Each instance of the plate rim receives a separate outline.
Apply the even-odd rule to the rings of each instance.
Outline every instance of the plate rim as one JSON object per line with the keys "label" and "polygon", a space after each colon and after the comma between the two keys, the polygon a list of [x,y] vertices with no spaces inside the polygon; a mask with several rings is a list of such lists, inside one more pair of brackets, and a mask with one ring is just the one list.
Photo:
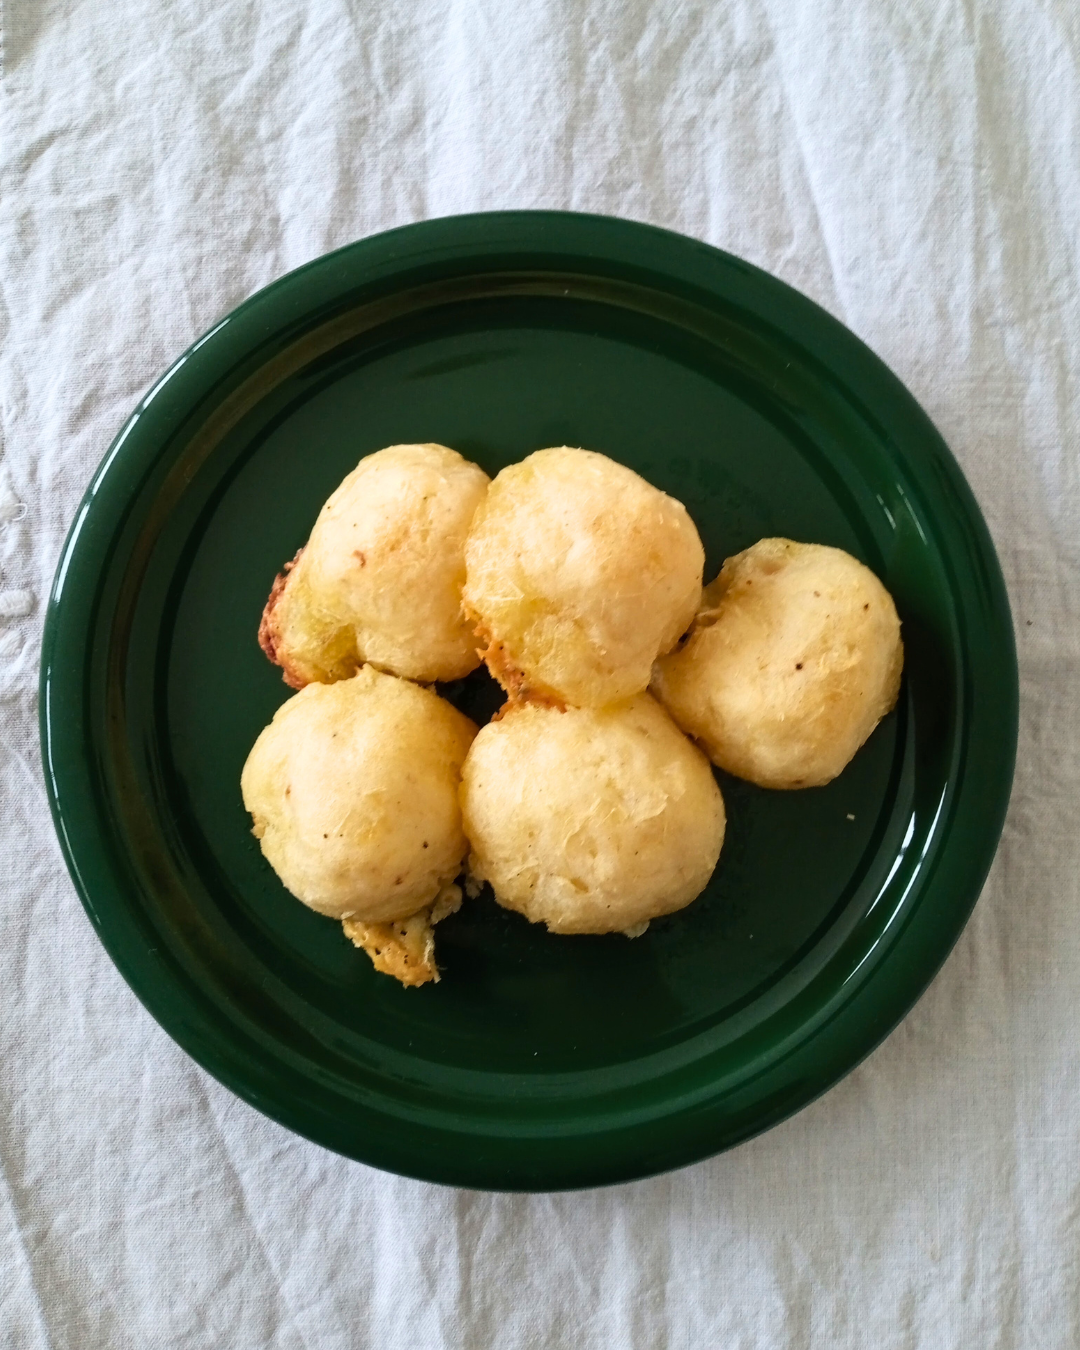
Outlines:
{"label": "plate rim", "polygon": [[[418,1179],[492,1190],[569,1189],[631,1180],[699,1160],[754,1136],[814,1101],[870,1054],[917,1002],[955,944],[980,894],[1000,838],[1010,795],[1018,729],[1019,695],[1015,642],[1007,591],[988,528],[962,471],[930,419],[896,375],[850,330],[805,295],[744,260],[689,237],[623,218],[569,212],[511,211],[436,218],[360,239],[297,268],[255,293],[204,333],[152,384],[111,443],[79,504],[58,561],[44,624],[39,693],[41,751],[50,811],[70,875],[99,937],[122,976],[156,1021],[207,1071],[244,1100],[289,1129],[349,1157]],[[250,1073],[238,1072],[196,1019],[178,1023],[171,1001],[192,993],[167,986],[184,973],[136,957],[138,945],[94,899],[111,867],[101,859],[103,844],[87,821],[96,806],[85,797],[89,771],[78,788],[60,727],[91,726],[84,675],[93,629],[87,577],[103,574],[116,521],[99,507],[103,485],[112,484],[117,500],[137,490],[120,486],[123,475],[166,455],[167,441],[152,454],[150,422],[168,423],[206,383],[211,358],[231,350],[234,360],[217,363],[232,371],[250,348],[250,333],[274,316],[277,327],[308,320],[317,291],[325,304],[358,269],[375,278],[491,254],[494,247],[555,256],[595,256],[596,265],[611,264],[611,238],[644,271],[663,276],[666,262],[686,285],[697,267],[724,275],[735,287],[765,297],[782,332],[811,325],[882,397],[892,415],[925,437],[925,468],[934,467],[959,507],[970,548],[981,566],[988,600],[976,641],[986,657],[976,713],[995,734],[972,748],[983,763],[981,817],[966,827],[975,847],[952,863],[959,894],[949,908],[912,926],[918,904],[879,962],[829,1023],[843,1018],[849,1034],[829,1047],[818,1040],[830,1027],[820,1027],[791,1054],[808,1056],[818,1064],[812,1086],[761,1115],[754,1129],[710,1147],[709,1125],[684,1133],[683,1148],[623,1149],[583,1167],[548,1161],[544,1184],[479,1157],[462,1165],[442,1163],[406,1140],[404,1150],[366,1140],[360,1150],[273,1100]],[[913,964],[918,976],[882,982],[891,960],[892,968]],[[965,800],[961,782],[953,811]],[[957,597],[959,619],[970,622]],[[81,650],[81,663],[64,659]],[[98,567],[77,565],[97,557]]]}

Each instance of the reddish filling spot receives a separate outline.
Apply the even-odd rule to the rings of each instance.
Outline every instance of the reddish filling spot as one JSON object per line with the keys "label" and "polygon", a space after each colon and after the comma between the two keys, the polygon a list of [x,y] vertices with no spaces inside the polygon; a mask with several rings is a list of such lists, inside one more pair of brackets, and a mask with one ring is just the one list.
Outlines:
{"label": "reddish filling spot", "polygon": [[301,689],[306,682],[289,669],[278,653],[278,643],[275,619],[275,611],[285,589],[288,575],[299,560],[304,549],[300,548],[292,560],[285,563],[282,572],[276,576],[262,614],[258,631],[258,640],[260,647],[271,662],[283,667],[283,680],[293,688]]}

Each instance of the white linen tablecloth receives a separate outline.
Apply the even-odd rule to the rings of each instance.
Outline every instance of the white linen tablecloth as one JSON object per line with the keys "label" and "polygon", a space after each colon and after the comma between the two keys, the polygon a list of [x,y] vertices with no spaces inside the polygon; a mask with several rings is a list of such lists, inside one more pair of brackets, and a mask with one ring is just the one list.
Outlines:
{"label": "white linen tablecloth", "polygon": [[[1080,696],[1080,8],[1071,0],[658,0],[3,0],[0,130],[0,783],[0,1345],[17,1350],[528,1348],[1075,1347],[1080,1343]],[[145,1014],[98,944],[70,886],[49,821],[37,753],[35,688],[42,614],[59,549],[86,481],[129,409],[168,362],[232,306],[285,271],[354,238],[427,216],[502,207],[558,207],[619,214],[681,230],[742,255],[808,292],[862,336],[910,385],[961,460],[997,541],[1014,608],[1023,692],[1019,763],[1005,838],[976,915],[931,990],[884,1046],[833,1091],[783,1126],[725,1156],[652,1181],[588,1193],[520,1197],[461,1192],[394,1178],[332,1156],[262,1118],[202,1073]]]}

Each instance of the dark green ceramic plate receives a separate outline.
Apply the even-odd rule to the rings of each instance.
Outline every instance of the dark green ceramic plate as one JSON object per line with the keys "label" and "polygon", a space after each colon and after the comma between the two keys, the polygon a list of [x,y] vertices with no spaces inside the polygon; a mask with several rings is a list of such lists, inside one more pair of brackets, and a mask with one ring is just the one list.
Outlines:
{"label": "dark green ceramic plate", "polygon": [[[117,966],[153,1015],[201,1065],[261,1111],[325,1146],[382,1168],[460,1186],[549,1190],[614,1182],[680,1165],[731,1146],[799,1109],[853,1067],[911,1007],[950,949],[974,904],[996,846],[1008,797],[1016,736],[1017,682],[1009,609],[994,551],[972,496],[941,438],[899,381],[847,330],[789,287],[736,259],[685,238],[619,220],[554,213],[510,213],[435,220],[362,241],[296,271],[249,300],[192,347],[153,387],[113,444],[81,504],[57,573],[45,631],[41,697],[44,761],[58,833],[86,909]],[[640,938],[554,938],[481,896],[438,930],[442,983],[408,990],[377,974],[334,925],[290,899],[261,857],[240,802],[239,772],[255,736],[289,692],[255,645],[258,617],[275,572],[305,539],[321,502],[362,455],[394,442],[449,443],[492,473],[536,448],[567,443],[604,451],[686,503],[705,541],[710,576],[726,556],[769,534],[840,545],[869,563],[897,598],[908,658],[901,702],[837,782],[824,789],[776,794],[723,778],[729,821],[722,860],[705,895]],[[498,702],[485,675],[446,691],[480,717]]]}

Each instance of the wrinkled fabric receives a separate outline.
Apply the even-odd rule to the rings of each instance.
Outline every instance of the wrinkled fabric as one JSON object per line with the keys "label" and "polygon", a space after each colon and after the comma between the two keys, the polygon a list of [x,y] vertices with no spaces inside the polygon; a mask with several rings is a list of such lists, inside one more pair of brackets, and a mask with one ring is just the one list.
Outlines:
{"label": "wrinkled fabric", "polygon": [[[793,1347],[1074,1347],[1080,1343],[1080,833],[1076,821],[1080,774],[1080,9],[1069,0],[906,0],[732,0],[722,5],[622,0],[4,0],[0,170],[0,889],[0,1343],[15,1350],[120,1350],[220,1346],[243,1350]],[[287,270],[359,236],[426,217],[509,206],[571,208],[626,216],[677,229],[742,255],[804,290],[855,330],[901,375],[942,430],[974,487],[1001,555],[1018,636],[1023,711],[1015,788],[1002,846],[974,918],[928,993],[884,1045],[834,1090],[781,1127],[727,1155],[654,1180],[589,1193],[515,1196],[460,1192],[388,1176],[328,1154],[259,1116],[198,1069],[146,1014],[114,970],[80,908],[51,832],[37,749],[35,680],[49,579],[84,485],[128,411],[170,360],[237,303]]]}

